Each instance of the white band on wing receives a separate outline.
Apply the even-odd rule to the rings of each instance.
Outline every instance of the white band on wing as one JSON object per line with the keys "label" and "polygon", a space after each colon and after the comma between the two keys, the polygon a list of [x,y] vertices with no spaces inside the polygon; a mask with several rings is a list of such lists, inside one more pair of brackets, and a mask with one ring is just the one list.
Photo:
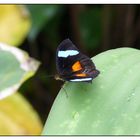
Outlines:
{"label": "white band on wing", "polygon": [[65,51],[58,51],[58,57],[62,57],[67,58],[65,57],[76,55],[80,53],[76,50],[67,50]]}
{"label": "white band on wing", "polygon": [[91,78],[83,78],[81,79],[73,79],[69,81],[89,81],[93,79]]}

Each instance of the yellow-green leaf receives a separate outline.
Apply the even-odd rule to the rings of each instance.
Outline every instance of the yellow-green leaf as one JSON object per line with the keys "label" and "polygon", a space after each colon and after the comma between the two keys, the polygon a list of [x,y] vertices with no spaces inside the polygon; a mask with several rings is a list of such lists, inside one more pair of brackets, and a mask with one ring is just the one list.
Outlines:
{"label": "yellow-green leaf", "polygon": [[16,93],[0,101],[0,135],[39,135],[42,129],[42,125],[40,120],[39,117],[35,111],[31,106],[19,93]]}
{"label": "yellow-green leaf", "polygon": [[21,44],[27,35],[31,26],[31,22],[28,10],[23,6],[21,5],[0,5],[0,42],[3,42],[8,44],[17,46],[17,45]]}

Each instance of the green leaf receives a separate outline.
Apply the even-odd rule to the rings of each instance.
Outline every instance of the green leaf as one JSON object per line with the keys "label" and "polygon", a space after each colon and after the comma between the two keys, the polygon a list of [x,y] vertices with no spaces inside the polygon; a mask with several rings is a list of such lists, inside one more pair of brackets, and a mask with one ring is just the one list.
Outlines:
{"label": "green leaf", "polygon": [[39,65],[39,62],[35,60],[34,59],[29,57],[27,53],[15,47],[0,43],[0,80],[1,78],[0,87],[0,99],[1,99],[7,96],[12,94],[19,88],[22,83],[34,74],[37,69]]}
{"label": "green leaf", "polygon": [[31,23],[29,14],[27,9],[22,5],[0,5],[0,42],[3,42],[8,44],[17,46],[23,42],[23,41],[26,37],[28,33],[31,26]]}
{"label": "green leaf", "polygon": [[30,104],[18,93],[16,93],[0,101],[0,135],[38,135],[40,134],[42,129],[42,125],[38,115],[37,114]]}
{"label": "green leaf", "polygon": [[47,24],[54,16],[55,15],[56,15],[60,6],[58,5],[27,5],[27,7],[29,10],[31,14],[32,22],[32,26],[31,30],[29,34],[29,38],[30,40],[34,40],[38,34],[45,24]]}
{"label": "green leaf", "polygon": [[101,22],[102,16],[101,18],[102,14],[101,16],[102,12],[101,14],[102,11],[100,7],[98,6],[94,6],[94,9],[91,5],[92,8],[89,8],[82,12],[81,12],[79,21],[80,23],[81,37],[82,35],[83,40],[87,47],[88,48],[91,50],[93,50],[93,48],[99,47],[101,40],[102,33],[101,30],[102,26]]}
{"label": "green leaf", "polygon": [[[95,79],[94,79],[92,84],[88,83],[66,83],[63,90],[63,87],[55,100],[55,101],[51,110],[45,126],[44,128],[43,135],[140,135],[140,100],[139,102],[140,96],[140,51],[135,49],[129,48],[117,48],[119,49],[110,50],[102,53],[92,58],[96,65],[96,66],[100,71],[100,75]],[[68,97],[64,94],[66,90]]]}

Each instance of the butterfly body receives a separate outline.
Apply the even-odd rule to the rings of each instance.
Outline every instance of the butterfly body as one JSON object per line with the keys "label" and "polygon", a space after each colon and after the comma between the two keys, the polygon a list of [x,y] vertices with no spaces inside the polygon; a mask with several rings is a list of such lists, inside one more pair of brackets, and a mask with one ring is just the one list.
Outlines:
{"label": "butterfly body", "polygon": [[56,79],[63,80],[63,81],[78,82],[92,82],[92,78],[93,80],[99,73],[99,72],[96,68],[94,64],[90,58],[80,52],[72,42],[68,39],[67,39],[63,41],[62,42],[58,47],[56,53],[56,65],[58,73],[58,76],[57,74]]}

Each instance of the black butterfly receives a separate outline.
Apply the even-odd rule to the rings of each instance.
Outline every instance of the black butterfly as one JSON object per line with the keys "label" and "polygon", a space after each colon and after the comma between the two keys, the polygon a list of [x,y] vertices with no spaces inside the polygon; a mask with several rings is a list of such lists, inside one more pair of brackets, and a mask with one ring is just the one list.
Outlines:
{"label": "black butterfly", "polygon": [[76,47],[70,40],[71,39],[65,39],[65,40],[61,42],[57,49],[56,54],[56,65],[58,73],[55,78],[61,80],[65,81],[78,82],[92,82],[93,79],[98,76],[99,72],[100,73],[96,68],[94,64],[90,58],[80,52]]}

